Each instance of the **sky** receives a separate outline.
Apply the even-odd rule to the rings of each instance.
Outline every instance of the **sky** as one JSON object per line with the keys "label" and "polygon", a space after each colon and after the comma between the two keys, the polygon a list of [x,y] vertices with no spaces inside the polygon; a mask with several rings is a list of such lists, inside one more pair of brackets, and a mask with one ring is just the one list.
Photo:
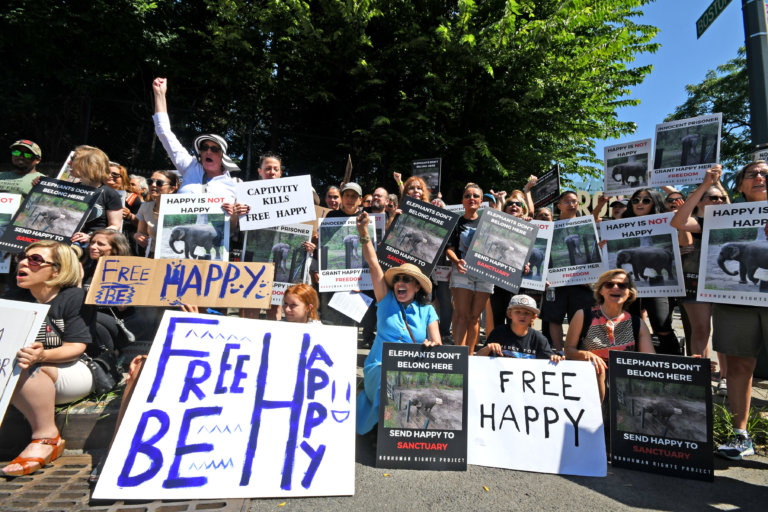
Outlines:
{"label": "sky", "polygon": [[617,139],[596,141],[596,153],[599,159],[603,157],[603,148],[608,145],[654,137],[655,126],[687,99],[685,85],[700,83],[708,71],[736,57],[738,48],[744,45],[744,27],[740,0],[733,0],[697,41],[696,34],[696,21],[709,5],[712,0],[657,0],[643,8],[644,15],[639,22],[660,28],[654,41],[662,45],[656,53],[639,55],[631,66],[653,64],[653,69],[641,84],[633,88],[629,97],[639,99],[641,105],[619,109],[619,119],[623,121],[634,121],[637,125],[636,133]]}

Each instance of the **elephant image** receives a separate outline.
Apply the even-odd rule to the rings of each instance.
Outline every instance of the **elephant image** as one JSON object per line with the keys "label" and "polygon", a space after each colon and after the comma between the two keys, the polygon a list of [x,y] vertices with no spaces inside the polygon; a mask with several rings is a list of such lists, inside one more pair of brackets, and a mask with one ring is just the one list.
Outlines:
{"label": "elephant image", "polygon": [[761,241],[757,242],[734,242],[726,243],[721,247],[717,262],[719,267],[727,274],[733,276],[737,275],[737,271],[729,271],[725,266],[725,262],[731,260],[739,261],[739,269],[740,283],[745,284],[748,277],[753,283],[757,284],[759,280],[754,276],[755,272],[758,268],[768,269],[768,241]]}
{"label": "elephant image", "polygon": [[288,271],[286,265],[291,249],[290,245],[286,243],[278,243],[274,244],[271,250],[272,256],[273,261],[276,267],[275,273],[287,273]]}
{"label": "elephant image", "polygon": [[582,256],[579,248],[580,242],[580,236],[576,234],[565,236],[564,241],[568,250],[570,263],[572,265],[578,265],[579,263],[578,258]]}
{"label": "elephant image", "polygon": [[[209,224],[198,224],[194,225],[177,226],[173,229],[168,243],[173,252],[180,254],[183,252],[185,258],[189,259],[194,257],[195,250],[200,246],[205,250],[206,254],[202,259],[210,259],[210,252],[212,248],[215,252],[215,259],[220,261],[221,257],[222,234],[213,226]],[[183,251],[177,249],[176,242],[180,241],[184,242],[184,247]]]}
{"label": "elephant image", "polygon": [[[629,185],[629,178],[634,176],[636,184],[647,183],[647,177],[646,175],[647,165],[641,162],[636,161],[632,161],[614,166],[612,170],[612,178],[616,181],[621,181],[621,185]],[[622,178],[619,180],[619,176]]]}
{"label": "elephant image", "polygon": [[421,232],[412,230],[408,230],[401,235],[400,242],[400,248],[403,250],[415,251],[419,244],[428,244],[432,242]]}
{"label": "elephant image", "polygon": [[487,255],[492,258],[505,263],[515,268],[521,268],[523,265],[522,259],[524,255],[520,249],[509,241],[502,239],[496,238],[491,240],[487,247]]}
{"label": "elephant image", "polygon": [[417,407],[417,412],[422,412],[426,417],[426,414],[431,412],[432,408],[436,405],[441,405],[443,402],[441,398],[430,395],[422,394],[416,397],[409,400],[410,405]]}
{"label": "elephant image", "polygon": [[673,279],[673,269],[674,257],[671,251],[663,248],[655,247],[638,247],[636,248],[620,250],[616,256],[616,266],[621,267],[627,264],[631,264],[635,280],[647,279],[644,273],[647,267],[654,270],[658,276],[662,276],[662,270],[666,270],[669,279]]}
{"label": "elephant image", "polygon": [[345,252],[348,254],[352,254],[356,259],[360,260],[359,243],[359,236],[357,235],[351,234],[344,237],[343,241],[345,248]]}
{"label": "elephant image", "polygon": [[530,271],[532,275],[534,272],[534,268],[536,268],[536,275],[542,276],[544,254],[542,250],[538,248],[533,248],[529,260]]}
{"label": "elephant image", "polygon": [[682,144],[681,165],[691,165],[696,163],[697,154],[696,145],[698,143],[700,136],[699,134],[690,134],[685,136],[681,140]]}

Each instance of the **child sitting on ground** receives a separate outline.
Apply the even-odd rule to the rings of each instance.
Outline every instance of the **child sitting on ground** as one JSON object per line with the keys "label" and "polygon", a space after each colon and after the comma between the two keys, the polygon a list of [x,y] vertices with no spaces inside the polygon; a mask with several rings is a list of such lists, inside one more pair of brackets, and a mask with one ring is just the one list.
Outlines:
{"label": "child sitting on ground", "polygon": [[494,329],[488,337],[486,346],[479,350],[475,355],[482,355],[508,357],[549,359],[554,362],[558,362],[564,358],[552,352],[551,348],[547,340],[540,332],[533,329],[532,325],[539,312],[534,299],[527,295],[516,295],[511,298],[506,313],[511,322],[507,325],[502,325]]}

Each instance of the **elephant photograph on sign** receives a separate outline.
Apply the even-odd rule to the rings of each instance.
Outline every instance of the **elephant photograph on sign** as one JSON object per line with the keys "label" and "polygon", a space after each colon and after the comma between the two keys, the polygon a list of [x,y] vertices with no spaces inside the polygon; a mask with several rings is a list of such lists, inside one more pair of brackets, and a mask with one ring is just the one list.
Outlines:
{"label": "elephant photograph on sign", "polygon": [[384,405],[384,428],[407,428],[425,430],[461,430],[463,423],[463,374],[414,372],[386,371],[387,399]]}
{"label": "elephant photograph on sign", "polygon": [[671,233],[633,238],[607,240],[608,264],[610,268],[621,268],[625,270],[632,276],[635,285],[639,288],[646,286],[677,286],[679,277],[676,271],[673,243]]}
{"label": "elephant photograph on sign", "polygon": [[408,215],[399,220],[390,233],[384,241],[387,246],[392,247],[402,252],[414,256],[422,261],[429,262],[433,261],[442,244],[443,240],[447,233],[447,229],[411,215]]}
{"label": "elephant photograph on sign", "polygon": [[[229,242],[228,230],[225,225],[225,214],[215,214],[199,215],[193,214],[164,215],[162,230],[158,235],[160,242],[156,254],[156,258],[176,258],[224,261],[228,260]],[[198,224],[198,218],[207,218],[207,222]]]}
{"label": "elephant photograph on sign", "polygon": [[594,230],[593,224],[584,224],[579,226],[561,227],[554,229],[550,258],[550,268],[559,268],[600,262],[600,254]]}
{"label": "elephant photograph on sign", "polygon": [[[344,225],[328,225],[324,223],[320,228],[319,250],[320,254],[320,266],[322,270],[334,270],[368,268],[367,264],[362,256],[362,250],[356,228],[354,224]],[[370,238],[375,240],[373,222],[368,229]]]}
{"label": "elephant photograph on sign", "polygon": [[718,156],[717,151],[720,133],[718,120],[714,119],[709,123],[699,124],[692,126],[685,126],[657,132],[656,136],[654,168],[657,169],[717,163]]}
{"label": "elephant photograph on sign", "polygon": [[704,279],[704,289],[713,290],[747,291],[754,292],[760,291],[760,283],[768,280],[768,243],[764,236],[760,236],[763,228],[752,227],[746,228],[714,229],[710,231],[706,272]]}
{"label": "elephant photograph on sign", "polygon": [[84,202],[32,191],[25,204],[25,208],[19,211],[13,223],[15,227],[30,229],[70,237],[74,233],[83,217],[88,210],[88,205]]}
{"label": "elephant photograph on sign", "polygon": [[296,284],[305,282],[307,267],[307,261],[306,252],[303,246],[304,242],[308,242],[311,237],[311,229],[299,233],[282,231],[278,228],[267,228],[257,230],[247,231],[243,249],[243,261],[256,262],[274,263],[275,267],[274,281],[286,283]]}
{"label": "elephant photograph on sign", "polygon": [[611,178],[606,180],[606,193],[609,194],[616,190],[625,190],[629,187],[638,187],[647,186],[649,173],[648,164],[648,154],[643,154],[636,157],[621,157],[608,159],[606,163],[607,171],[607,175]]}

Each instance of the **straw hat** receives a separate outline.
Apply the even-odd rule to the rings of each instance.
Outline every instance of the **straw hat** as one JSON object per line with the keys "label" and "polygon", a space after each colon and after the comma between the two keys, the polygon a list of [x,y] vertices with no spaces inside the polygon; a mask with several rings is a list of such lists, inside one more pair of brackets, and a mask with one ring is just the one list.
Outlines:
{"label": "straw hat", "polygon": [[384,276],[387,285],[391,288],[393,285],[393,280],[395,275],[407,275],[415,278],[420,285],[422,290],[427,294],[430,294],[432,290],[432,284],[429,278],[423,274],[417,266],[409,263],[405,263],[398,267],[393,267],[387,270]]}

